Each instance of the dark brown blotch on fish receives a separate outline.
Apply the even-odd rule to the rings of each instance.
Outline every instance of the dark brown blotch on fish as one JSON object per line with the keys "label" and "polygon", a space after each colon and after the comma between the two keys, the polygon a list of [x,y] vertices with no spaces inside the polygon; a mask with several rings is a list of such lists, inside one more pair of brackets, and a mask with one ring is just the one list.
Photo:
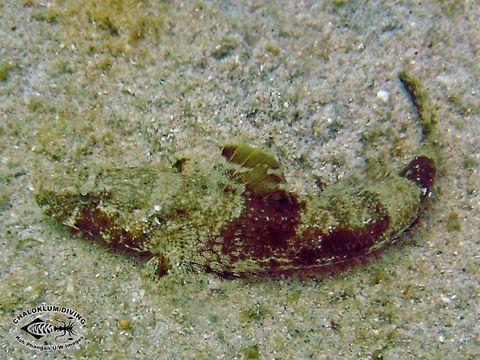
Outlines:
{"label": "dark brown blotch on fish", "polygon": [[426,156],[417,156],[404,168],[400,174],[400,176],[404,177],[416,183],[419,187],[423,189],[422,200],[423,201],[429,196],[433,187],[435,181],[436,173],[436,169],[435,162],[431,159]]}

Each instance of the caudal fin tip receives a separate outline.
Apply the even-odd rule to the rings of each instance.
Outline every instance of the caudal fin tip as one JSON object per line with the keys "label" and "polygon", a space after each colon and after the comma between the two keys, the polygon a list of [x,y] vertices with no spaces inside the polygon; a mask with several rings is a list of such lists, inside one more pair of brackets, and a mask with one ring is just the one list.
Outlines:
{"label": "caudal fin tip", "polygon": [[400,174],[400,176],[404,177],[412,181],[417,184],[420,188],[424,189],[423,197],[428,196],[434,184],[436,175],[436,166],[434,160],[424,155],[421,155],[416,157],[404,168]]}

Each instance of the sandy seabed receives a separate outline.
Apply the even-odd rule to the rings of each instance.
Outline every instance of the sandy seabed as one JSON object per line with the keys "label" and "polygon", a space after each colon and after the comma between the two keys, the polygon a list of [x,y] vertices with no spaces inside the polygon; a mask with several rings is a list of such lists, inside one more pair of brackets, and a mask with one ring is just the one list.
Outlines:
{"label": "sandy seabed", "polygon": [[[0,311],[1,359],[55,358],[276,359],[480,359],[480,140],[480,7],[476,1],[453,0],[412,2],[370,1],[76,1],[0,0]],[[200,169],[208,169],[210,159],[226,142],[243,141],[270,149],[282,163],[292,191],[309,193],[319,181],[328,185],[364,168],[366,161],[398,169],[410,160],[421,138],[416,115],[396,76],[406,66],[418,75],[434,101],[445,154],[432,201],[422,221],[397,244],[370,263],[324,279],[223,280],[212,274],[197,273],[151,283],[143,275],[145,263],[81,238],[45,217],[32,197],[37,177],[60,168],[87,169],[102,166],[135,166],[141,164],[171,164],[184,157]],[[11,322],[16,314],[41,304],[66,306],[85,316],[87,322],[79,331],[85,340],[73,349],[44,352],[27,348],[14,339],[21,331]]]}

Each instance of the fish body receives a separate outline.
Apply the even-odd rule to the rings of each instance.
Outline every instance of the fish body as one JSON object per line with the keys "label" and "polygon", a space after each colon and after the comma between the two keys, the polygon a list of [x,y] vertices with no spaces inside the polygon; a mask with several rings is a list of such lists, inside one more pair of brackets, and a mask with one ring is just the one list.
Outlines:
{"label": "fish body", "polygon": [[399,75],[419,112],[422,128],[428,127],[417,156],[399,172],[359,184],[350,182],[334,184],[316,195],[300,195],[290,191],[277,159],[263,150],[244,144],[230,144],[224,146],[211,173],[205,176],[146,166],[99,170],[89,181],[89,185],[60,177],[48,179],[38,186],[35,197],[38,204],[48,214],[89,238],[102,242],[111,247],[158,259],[161,266],[160,273],[164,274],[177,265],[196,270],[205,270],[227,277],[263,276],[303,272],[308,273],[338,268],[381,250],[393,242],[418,219],[432,191],[436,175],[436,144],[434,140],[434,118],[425,106],[419,108],[426,97],[425,93],[407,72]]}

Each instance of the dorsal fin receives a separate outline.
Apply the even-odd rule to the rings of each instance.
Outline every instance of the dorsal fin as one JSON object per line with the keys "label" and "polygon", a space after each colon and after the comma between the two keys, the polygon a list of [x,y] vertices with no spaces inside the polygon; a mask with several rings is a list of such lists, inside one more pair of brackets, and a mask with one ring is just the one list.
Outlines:
{"label": "dorsal fin", "polygon": [[243,168],[251,170],[241,172],[235,171],[228,178],[233,179],[238,178],[249,187],[249,189],[258,192],[267,192],[278,187],[279,184],[286,182],[282,171],[281,170],[281,165],[275,157],[260,148],[254,147],[244,143],[239,144],[227,144],[223,146],[222,153],[226,160],[230,162],[238,165]]}

